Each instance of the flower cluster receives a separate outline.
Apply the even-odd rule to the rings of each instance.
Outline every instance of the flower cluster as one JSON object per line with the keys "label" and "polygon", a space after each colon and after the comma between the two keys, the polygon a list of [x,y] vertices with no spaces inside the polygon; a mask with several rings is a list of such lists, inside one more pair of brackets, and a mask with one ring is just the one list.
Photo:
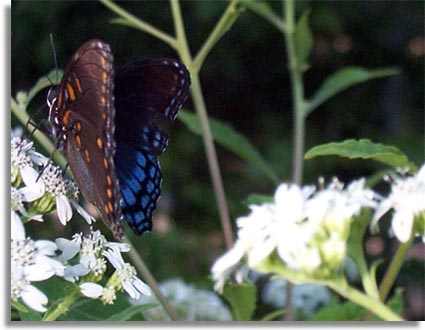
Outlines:
{"label": "flower cluster", "polygon": [[[48,159],[34,150],[31,142],[19,137],[12,137],[11,142],[11,300],[18,305],[20,300],[28,307],[39,312],[47,312],[48,297],[31,283],[46,280],[54,276],[60,277],[69,282],[74,283],[82,295],[110,304],[114,303],[117,292],[124,290],[133,299],[138,299],[141,294],[151,295],[149,287],[137,277],[135,268],[123,260],[121,253],[130,251],[129,245],[124,243],[110,242],[98,231],[90,230],[90,235],[85,235],[78,233],[73,235],[72,239],[58,238],[54,241],[44,240],[34,240],[26,236],[24,223],[33,220],[42,222],[45,214],[57,211],[60,222],[65,226],[72,216],[71,204],[90,225],[95,219],[77,203],[78,189],[73,181],[64,179],[62,171],[59,167],[50,163]],[[108,260],[115,270],[111,277],[105,281]],[[100,280],[107,283],[104,287],[99,284]]]}
{"label": "flower cluster", "polygon": [[20,137],[11,137],[11,209],[16,212],[26,221],[32,220],[43,221],[43,215],[51,212],[56,209],[60,221],[64,226],[72,217],[72,204],[79,214],[83,216],[90,225],[95,219],[77,203],[78,197],[78,190],[76,184],[70,180],[64,179],[62,170],[57,166],[48,161],[50,160],[34,150],[33,143],[26,140]]}
{"label": "flower cluster", "polygon": [[399,178],[393,182],[392,192],[388,198],[384,198],[365,186],[365,179],[357,180],[345,186],[335,178],[327,187],[317,190],[312,185],[301,188],[296,185],[281,184],[277,189],[274,196],[274,202],[250,206],[251,212],[248,216],[241,217],[236,220],[238,229],[238,238],[232,249],[216,261],[211,270],[215,285],[215,289],[221,292],[226,281],[230,274],[234,274],[240,262],[245,260],[249,268],[261,271],[267,271],[269,263],[278,260],[283,269],[323,280],[341,269],[341,265],[347,254],[347,245],[351,224],[364,207],[375,211],[374,224],[392,207],[395,211],[392,222],[393,233],[400,241],[405,242],[415,233],[424,236],[425,220],[425,165],[416,176]]}
{"label": "flower cluster", "polygon": [[[63,238],[58,238],[55,243],[61,252],[59,258],[65,266],[64,277],[67,280],[74,283],[79,280],[79,286],[83,295],[93,299],[99,299],[106,304],[113,304],[116,297],[116,293],[124,289],[132,299],[138,299],[141,293],[149,296],[151,293],[149,287],[137,277],[135,268],[128,263],[124,262],[121,252],[127,252],[131,249],[127,243],[108,242],[104,236],[98,231],[92,231],[90,235],[75,234],[71,241]],[[103,276],[107,268],[106,263],[107,259],[114,268],[115,271],[106,283],[104,287],[97,283]]]}
{"label": "flower cluster", "polygon": [[[215,293],[197,288],[195,286],[186,284],[180,279],[171,279],[164,282],[159,285],[161,291],[182,319],[189,321],[231,321],[232,317],[229,310]],[[137,302],[133,301],[133,303],[142,304],[158,304],[158,306],[147,310],[143,312],[145,318],[149,321],[167,321],[171,319],[167,315],[155,296],[141,296]]]}

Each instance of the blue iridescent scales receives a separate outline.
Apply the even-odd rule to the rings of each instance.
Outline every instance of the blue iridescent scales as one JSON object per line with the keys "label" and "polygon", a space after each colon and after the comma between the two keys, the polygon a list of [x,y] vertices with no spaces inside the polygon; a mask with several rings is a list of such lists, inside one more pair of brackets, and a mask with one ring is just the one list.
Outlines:
{"label": "blue iridescent scales", "polygon": [[174,120],[178,111],[186,100],[190,83],[190,76],[183,64],[171,59],[152,59],[148,60],[141,60],[127,64],[115,71],[115,101],[116,113],[115,122],[116,126],[115,135],[117,147],[114,159],[122,197],[122,209],[124,217],[135,232],[139,235],[152,228],[151,218],[160,194],[161,174],[157,156],[164,151],[168,143],[168,135],[155,124],[160,116],[171,124]]}
{"label": "blue iridescent scales", "polygon": [[157,126],[158,120],[164,120],[172,124],[179,110],[187,98],[190,82],[190,75],[184,65],[174,59],[153,59],[139,60],[125,65],[112,72],[112,57],[108,45],[99,40],[90,40],[81,46],[68,65],[58,89],[58,97],[51,101],[51,118],[54,128],[54,135],[58,140],[58,146],[64,149],[72,172],[86,199],[98,207],[105,221],[117,238],[122,238],[123,234],[121,214],[135,233],[139,235],[152,229],[152,215],[161,193],[160,188],[162,178],[158,158],[168,145],[168,134]]}

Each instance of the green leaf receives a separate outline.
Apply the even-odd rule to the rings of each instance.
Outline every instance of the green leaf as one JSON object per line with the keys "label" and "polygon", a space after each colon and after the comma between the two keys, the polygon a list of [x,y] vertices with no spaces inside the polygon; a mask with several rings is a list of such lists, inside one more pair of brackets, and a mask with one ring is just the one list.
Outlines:
{"label": "green leaf", "polygon": [[41,321],[42,319],[42,314],[33,310],[29,309],[25,312],[19,311],[19,315],[21,320],[24,321]]}
{"label": "green leaf", "polygon": [[401,288],[397,288],[394,290],[394,294],[393,297],[390,298],[387,303],[388,307],[394,312],[398,314],[401,314],[404,308],[404,302],[403,293],[403,289]]}
{"label": "green leaf", "polygon": [[250,194],[243,202],[243,204],[247,206],[252,205],[259,205],[267,203],[273,203],[274,199],[273,196],[261,194]]}
{"label": "green leaf", "polygon": [[46,75],[40,78],[37,82],[31,89],[28,93],[27,100],[27,105],[29,104],[36,94],[46,87],[57,84],[61,79],[63,74],[63,70],[53,70]]}
{"label": "green leaf", "polygon": [[251,320],[251,316],[256,306],[256,287],[251,283],[245,283],[236,285],[232,284],[226,284],[224,288],[223,295],[230,304],[232,308],[232,312],[234,321],[246,321]]}
{"label": "green leaf", "polygon": [[309,26],[309,21],[310,9],[306,9],[298,21],[295,28],[294,35],[295,49],[297,56],[300,69],[303,72],[307,70],[309,66],[307,61],[312,49],[313,43],[313,36],[311,30]]}
{"label": "green leaf", "polygon": [[[230,126],[216,119],[210,118],[210,126],[214,140],[224,147],[233,152],[263,173],[273,184],[277,184],[279,180],[276,174],[273,170],[262,157],[259,152],[255,149],[247,138],[235,130]],[[198,135],[202,134],[201,126],[197,115],[191,113],[187,111],[181,110],[179,113],[178,119],[182,121],[190,131]]]}
{"label": "green leaf", "polygon": [[143,305],[133,305],[113,315],[105,320],[106,321],[126,321],[131,319],[134,314],[140,313],[145,310],[147,310],[157,306],[156,304],[145,304]]}
{"label": "green leaf", "polygon": [[305,155],[305,159],[310,159],[321,156],[336,156],[345,157],[351,159],[371,159],[393,167],[409,167],[411,171],[416,171],[416,165],[410,162],[407,156],[396,147],[375,143],[368,139],[363,139],[357,140],[352,139],[339,142],[334,142],[321,145],[311,148]]}
{"label": "green leaf", "polygon": [[361,319],[366,315],[367,311],[362,307],[352,302],[346,302],[342,303],[336,303],[327,305],[321,309],[312,317],[311,321],[353,321]]}
{"label": "green leaf", "polygon": [[338,93],[352,86],[369,80],[391,76],[400,73],[399,69],[393,68],[388,68],[369,70],[359,67],[347,67],[333,74],[325,80],[320,88],[307,104],[305,115],[306,116],[320,105]]}

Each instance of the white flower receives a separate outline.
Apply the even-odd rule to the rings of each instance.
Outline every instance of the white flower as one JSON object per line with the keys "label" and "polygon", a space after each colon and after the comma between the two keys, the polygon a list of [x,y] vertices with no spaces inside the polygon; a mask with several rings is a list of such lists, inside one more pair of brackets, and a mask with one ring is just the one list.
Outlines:
{"label": "white flower", "polygon": [[87,282],[80,285],[81,293],[85,296],[92,299],[100,299],[103,303],[108,304],[113,304],[116,298],[116,292],[114,287],[113,286],[103,287],[100,285],[95,283],[89,282]]}
{"label": "white flower", "polygon": [[[212,274],[216,282],[215,289],[221,291],[224,280],[232,271],[232,267],[236,265],[246,254],[249,266],[254,267],[271,254],[276,248],[282,259],[292,264],[293,255],[302,248],[311,237],[311,233],[307,230],[299,226],[303,218],[303,211],[304,205],[307,199],[313,192],[314,188],[310,186],[301,189],[295,185],[281,184],[276,191],[274,198],[274,204],[264,204],[260,206],[251,206],[251,212],[248,216],[237,219],[238,233],[238,239],[232,249],[219,259],[215,263],[212,268]],[[309,266],[316,266],[317,262],[311,262],[311,257],[309,257]],[[318,256],[317,252],[311,251],[312,255]],[[308,252],[303,254],[308,257]]]}
{"label": "white flower", "polygon": [[45,306],[48,302],[48,299],[46,295],[31,284],[31,283],[25,276],[23,268],[12,264],[11,267],[11,299],[14,300],[21,298],[24,303],[29,307],[34,310],[40,312],[44,312],[47,310]]}
{"label": "white flower", "polygon": [[[224,305],[219,297],[215,293],[205,290],[200,289],[192,285],[186,284],[180,279],[171,279],[159,284],[159,287],[161,291],[176,311],[181,319],[187,321],[232,321],[230,310]],[[149,321],[163,321],[170,320],[170,318],[160,305],[156,297],[152,296],[141,296],[137,302],[131,301],[132,303],[143,304],[155,304],[159,307],[151,308],[143,312],[145,318]]]}
{"label": "white flower", "polygon": [[[423,165],[417,174],[411,177],[400,177],[394,178],[391,187],[391,194],[380,203],[374,215],[372,223],[372,230],[377,230],[377,221],[392,208],[394,212],[392,219],[392,231],[399,241],[403,242],[407,242],[411,236],[414,226],[415,218],[420,219],[425,219],[425,165]],[[415,235],[422,235],[423,242],[425,242],[425,232],[416,232]],[[422,223],[422,231],[425,227]]]}
{"label": "white flower", "polygon": [[374,192],[364,187],[365,183],[364,179],[353,181],[345,190],[343,184],[335,178],[330,185],[325,189],[319,191],[315,194],[314,198],[310,199],[306,205],[305,214],[308,219],[319,226],[325,225],[328,231],[336,231],[344,235],[349,227],[350,221],[353,216],[358,215],[362,207],[375,207],[377,203],[375,200],[376,196]]}
{"label": "white flower", "polygon": [[54,197],[56,202],[57,212],[60,221],[64,226],[71,219],[72,215],[72,211],[70,202],[67,196],[67,190],[69,183],[65,180],[63,178],[62,170],[57,166],[50,164],[48,164],[42,171],[41,179],[43,180],[45,186],[46,192],[50,193]]}
{"label": "white flower", "polygon": [[46,310],[44,306],[47,302],[47,297],[30,283],[33,281],[42,281],[51,277],[55,274],[63,274],[63,267],[61,263],[51,257],[55,256],[56,246],[53,242],[45,240],[34,241],[26,237],[24,227],[20,219],[16,213],[11,211],[11,298],[15,300],[21,298],[27,306],[37,311],[43,312]]}
{"label": "white flower", "polygon": [[124,262],[118,247],[112,247],[107,250],[103,252],[104,255],[114,267],[116,271],[114,275],[118,282],[122,287],[129,295],[133,299],[139,299],[140,294],[150,296],[151,294],[150,288],[141,280],[136,276],[136,271],[134,267],[129,264]]}
{"label": "white flower", "polygon": [[[215,262],[211,270],[216,290],[221,291],[228,276],[233,273],[235,266],[246,256],[248,266],[252,269],[266,271],[261,265],[262,261],[267,258],[275,251],[286,267],[296,271],[300,271],[313,276],[326,276],[329,272],[340,265],[346,254],[346,245],[349,234],[350,225],[353,217],[359,214],[363,207],[376,207],[376,197],[373,191],[366,189],[364,180],[353,181],[346,189],[338,180],[334,180],[327,188],[321,190],[314,194],[315,188],[310,186],[302,188],[295,185],[281,184],[277,189],[274,196],[274,203],[268,203],[258,206],[250,206],[251,212],[248,216],[237,218],[238,238],[233,248]],[[323,273],[316,270],[323,266]]]}

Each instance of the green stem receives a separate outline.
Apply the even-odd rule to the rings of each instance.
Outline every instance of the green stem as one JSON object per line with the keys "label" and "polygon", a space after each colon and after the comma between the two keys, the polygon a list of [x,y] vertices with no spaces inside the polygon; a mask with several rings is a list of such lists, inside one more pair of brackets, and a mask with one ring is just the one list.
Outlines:
{"label": "green stem", "polygon": [[131,259],[133,264],[146,282],[152,290],[156,296],[166,312],[173,321],[178,321],[179,317],[174,309],[160,290],[156,280],[149,270],[149,269],[144,262],[137,251],[133,246],[130,241],[126,238],[124,238],[123,241],[131,246],[130,250],[128,254]]}
{"label": "green stem", "polygon": [[379,294],[382,301],[385,301],[387,297],[389,292],[392,287],[397,276],[398,275],[403,263],[403,261],[413,241],[414,236],[413,232],[410,238],[406,243],[401,243],[386,273],[385,274],[383,279],[379,288]]}
{"label": "green stem", "polygon": [[380,301],[368,296],[357,290],[348,285],[346,281],[330,281],[325,283],[336,292],[359,305],[370,311],[382,319],[386,321],[403,321],[403,319],[392,311]]}
{"label": "green stem", "polygon": [[226,246],[229,250],[233,245],[232,230],[230,222],[229,212],[224,190],[222,177],[221,175],[216,152],[209,124],[208,116],[200,82],[198,71],[194,69],[192,64],[188,44],[184,32],[183,22],[179,2],[178,0],[170,0],[175,26],[178,41],[180,45],[179,50],[179,54],[182,60],[188,67],[191,74],[191,82],[192,80],[191,93],[193,102],[202,127],[202,135],[208,163],[216,198],[223,230]]}
{"label": "green stem", "polygon": [[59,303],[54,310],[50,311],[48,311],[45,315],[43,319],[43,321],[55,321],[59,316],[68,312],[70,307],[77,299],[81,297],[81,294],[79,286],[75,286],[72,292],[65,297],[64,300]]}
{"label": "green stem", "polygon": [[147,23],[142,21],[135,16],[123,9],[119,6],[109,0],[98,0],[116,14],[124,19],[125,24],[131,26],[147,33],[163,41],[173,48],[177,50],[178,46],[176,39],[170,36],[164,32],[153,26]]}
{"label": "green stem", "polygon": [[[294,109],[293,113],[294,123],[294,145],[292,181],[298,185],[302,185],[303,162],[305,131],[305,118],[303,114],[304,92],[302,78],[302,73],[299,67],[295,47],[294,32],[295,34],[295,4],[294,0],[284,0],[283,4],[284,12],[284,28],[282,27],[284,33],[287,57],[288,57],[288,66],[291,80],[293,105]],[[287,311],[285,315],[286,320],[292,320],[292,298],[292,284],[288,282],[286,291]]]}
{"label": "green stem", "polygon": [[[47,154],[52,154],[56,149],[54,144],[45,134],[38,130],[35,130],[31,136],[40,143],[41,146],[46,150]],[[21,123],[25,128],[30,118],[27,113],[26,110],[19,106],[13,97],[11,103],[11,108],[12,112],[15,116]],[[64,156],[60,152],[55,152],[54,157],[55,162],[63,168],[65,168],[67,162]]]}
{"label": "green stem", "polygon": [[201,48],[198,52],[193,62],[193,68],[195,72],[199,71],[206,57],[210,51],[224,34],[232,25],[236,20],[241,11],[236,9],[239,0],[232,0],[226,10],[217,23],[213,30],[209,35],[207,39],[204,43]]}
{"label": "green stem", "polygon": [[294,142],[293,169],[293,182],[299,185],[302,185],[303,161],[305,132],[304,99],[304,89],[302,79],[302,73],[300,69],[296,53],[294,36],[295,30],[295,4],[294,0],[285,0],[284,3],[285,27],[284,32],[286,48],[288,59],[288,64],[291,80],[293,104],[294,104],[294,133],[295,137]]}

